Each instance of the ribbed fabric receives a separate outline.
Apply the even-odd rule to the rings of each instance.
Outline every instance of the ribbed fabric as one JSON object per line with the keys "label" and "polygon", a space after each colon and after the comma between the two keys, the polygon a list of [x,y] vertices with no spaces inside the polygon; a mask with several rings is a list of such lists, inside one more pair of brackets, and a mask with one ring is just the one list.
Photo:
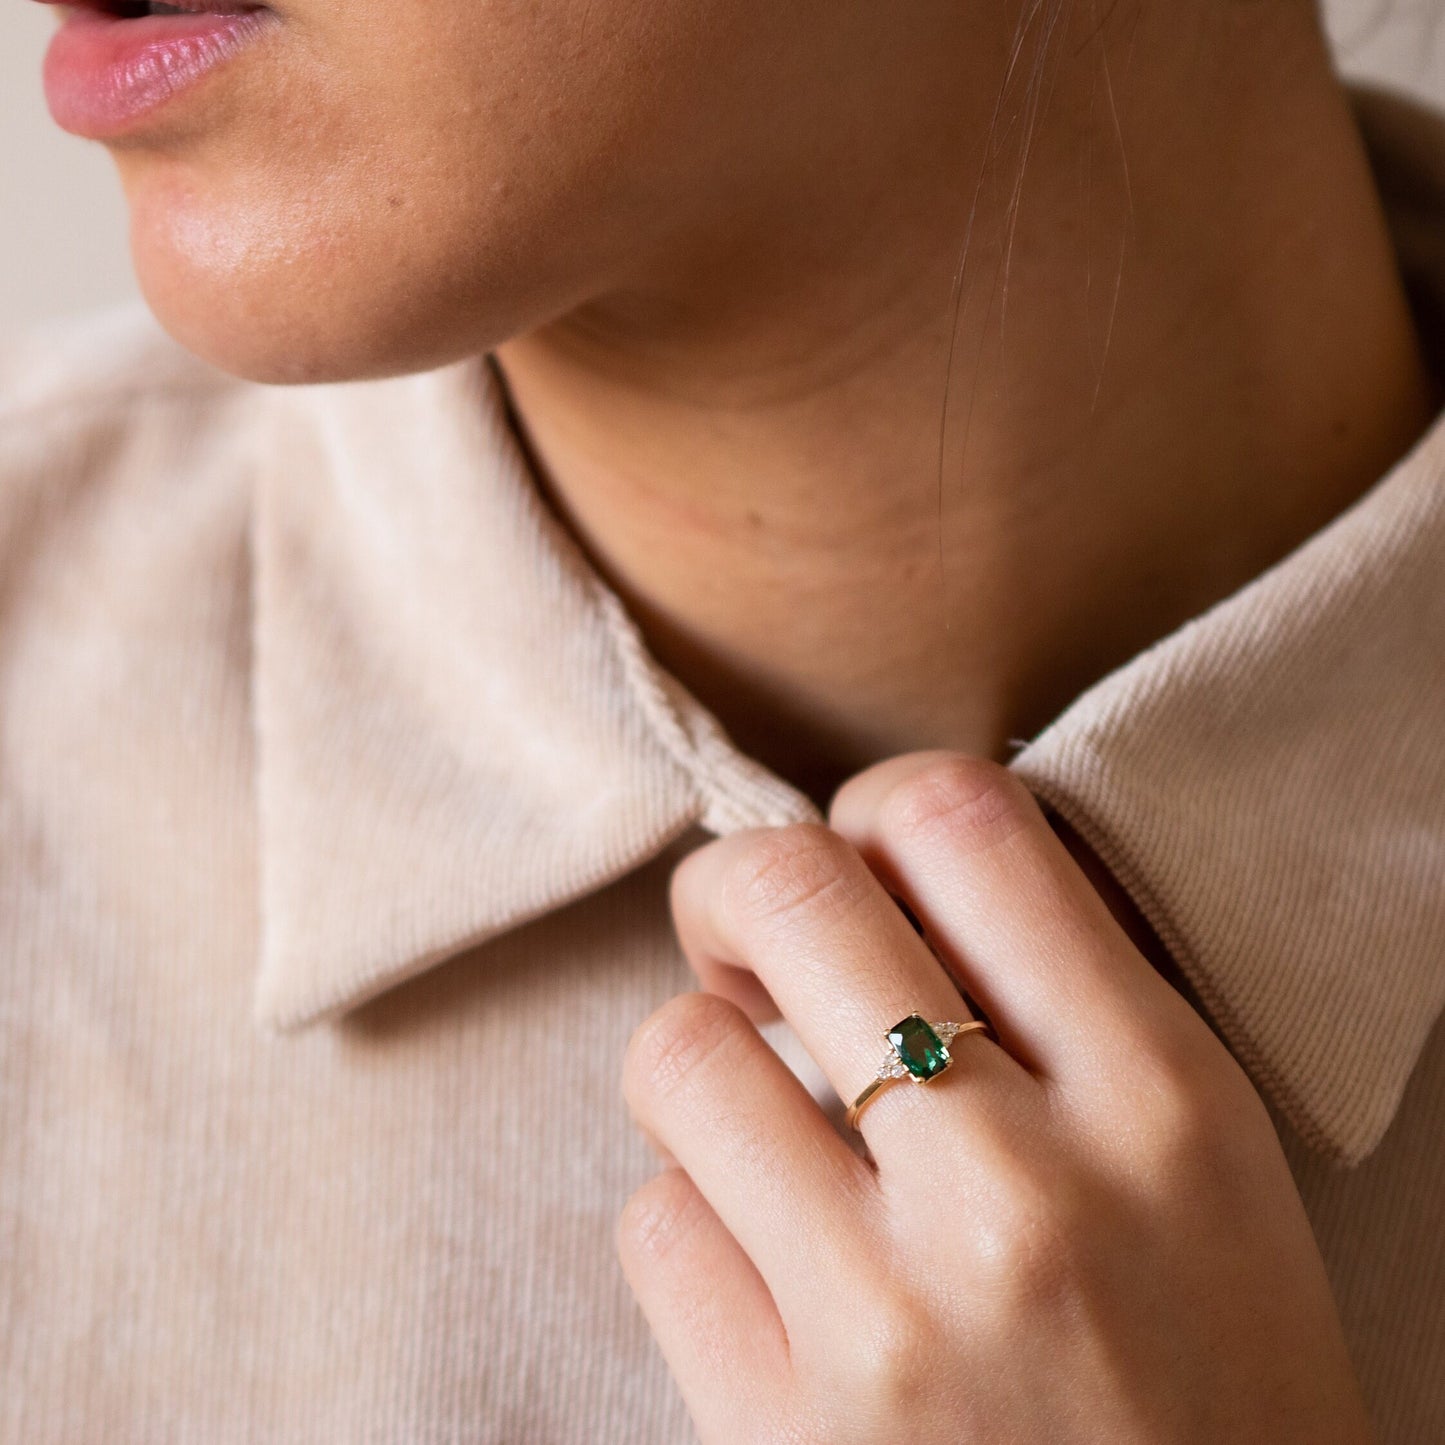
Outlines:
{"label": "ribbed fabric", "polygon": [[[0,1226],[0,1440],[9,1445],[373,1442],[383,1445],[667,1445],[690,1438],[682,1406],[613,1262],[613,1219],[654,1165],[618,1099],[617,1070],[631,1029],[689,982],[666,912],[670,867],[711,833],[819,815],[804,794],[747,756],[656,660],[535,489],[486,358],[387,381],[273,390],[232,380],[185,356],[137,306],[45,328],[0,350]],[[1445,1440],[1445,1033],[1437,1023],[1445,988],[1445,415],[1376,487],[1273,569],[1092,686],[1011,762],[1094,846],[1151,920],[1272,1109],[1318,1236],[1382,1441],[1406,1445]],[[1423,217],[1445,235],[1442,117],[1390,104],[1362,113],[1421,326],[1445,356],[1445,249],[1421,241]]]}
{"label": "ribbed fabric", "polygon": [[1366,496],[1269,572],[1123,666],[1077,701],[1013,763],[1038,794],[1071,819],[1139,904],[1252,1075],[1310,1144],[1355,1163],[1378,1144],[1445,996],[1445,426],[1442,421]]}

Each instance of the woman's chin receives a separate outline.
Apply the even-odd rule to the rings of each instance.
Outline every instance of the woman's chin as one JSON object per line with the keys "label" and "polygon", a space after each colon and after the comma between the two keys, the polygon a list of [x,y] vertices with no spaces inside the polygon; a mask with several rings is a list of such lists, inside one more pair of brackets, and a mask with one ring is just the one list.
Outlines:
{"label": "woman's chin", "polygon": [[185,349],[228,373],[256,382],[290,384],[359,380],[431,369],[504,340],[508,327],[485,300],[491,289],[480,276],[468,306],[447,305],[445,296],[418,286],[398,268],[395,237],[381,247],[363,230],[351,229],[345,246],[327,226],[324,207],[310,212],[310,225],[288,225],[274,215],[259,221],[256,209],[237,206],[211,212],[182,204],[174,194],[131,198],[130,256],[141,293],[161,326]]}
{"label": "woman's chin", "polygon": [[309,334],[305,326],[294,322],[280,330],[265,316],[249,312],[236,296],[197,295],[192,287],[181,291],[163,284],[158,286],[141,272],[141,294],[160,325],[180,346],[207,363],[237,377],[256,382],[282,385],[353,379],[366,373],[324,338]]}
{"label": "woman's chin", "polygon": [[159,323],[179,345],[215,367],[246,380],[278,385],[355,380],[423,369],[449,358],[420,355],[413,344],[402,355],[395,330],[386,335],[371,316],[367,325],[346,324],[340,312],[366,316],[366,306],[346,307],[320,279],[293,276],[216,275],[178,264],[175,257],[136,249],[133,256],[140,292]]}

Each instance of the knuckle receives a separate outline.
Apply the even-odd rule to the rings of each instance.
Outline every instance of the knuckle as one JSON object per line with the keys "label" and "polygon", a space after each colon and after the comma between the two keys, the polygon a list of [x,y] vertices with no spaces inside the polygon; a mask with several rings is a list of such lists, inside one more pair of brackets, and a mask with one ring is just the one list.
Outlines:
{"label": "knuckle", "polygon": [[633,1103],[646,1099],[666,1099],[711,1062],[719,1051],[734,1043],[745,1022],[738,1008],[716,995],[701,993],[682,994],[662,1006],[637,1029],[628,1045],[623,1068],[624,1095]]}
{"label": "knuckle", "polygon": [[855,1386],[864,1383],[866,1396],[885,1418],[908,1418],[932,1374],[939,1327],[919,1296],[897,1290],[874,1299],[866,1325],[855,1336],[855,1353],[848,1372]]}
{"label": "knuckle", "polygon": [[719,888],[719,908],[727,921],[746,930],[754,928],[774,929],[802,918],[813,919],[842,911],[862,900],[866,883],[862,864],[844,838],[821,824],[801,823],[768,830],[742,850],[726,871]]}
{"label": "knuckle", "polygon": [[1196,1067],[1187,1060],[1165,1054],[1144,1064],[1139,1094],[1150,1172],[1169,1189],[1195,1188],[1214,1176],[1242,1141],[1273,1131],[1259,1097],[1241,1071]]}
{"label": "knuckle", "polygon": [[1035,805],[1023,781],[1007,767],[990,759],[953,753],[931,762],[893,787],[880,803],[880,825],[884,834],[904,841],[928,841],[944,833],[952,843],[975,851],[996,845],[1026,824]]}
{"label": "knuckle", "polygon": [[753,1433],[744,1436],[739,1445],[845,1445],[856,1436],[852,1421],[842,1426],[833,1417],[832,1402],[821,1403],[802,1400],[769,1402]]}
{"label": "knuckle", "polygon": [[1067,1202],[1062,1181],[1044,1181],[1017,1170],[1000,1189],[980,1222],[974,1241],[978,1275],[995,1303],[1014,1315],[1056,1308],[1075,1300],[1082,1292],[1083,1231],[1080,1212]]}
{"label": "knuckle", "polygon": [[1153,1046],[1140,1047],[1134,1054],[1133,1069],[1136,1096],[1141,1102],[1141,1111],[1152,1136],[1163,1141],[1176,1143],[1182,1150],[1198,1147],[1227,1127],[1231,1081],[1214,1064],[1228,1058],[1211,1040],[1208,1052],[1175,1040],[1154,1041]]}
{"label": "knuckle", "polygon": [[625,1258],[640,1261],[655,1261],[667,1258],[689,1237],[700,1214],[701,1197],[687,1175],[679,1168],[664,1171],[639,1188],[626,1202],[617,1221],[617,1248]]}
{"label": "knuckle", "polygon": [[1039,1211],[1017,1221],[1012,1232],[1012,1245],[1008,1262],[1009,1295],[1016,1306],[1031,1314],[1061,1305],[1078,1297],[1080,1272],[1077,1248],[1074,1239],[1054,1213]]}

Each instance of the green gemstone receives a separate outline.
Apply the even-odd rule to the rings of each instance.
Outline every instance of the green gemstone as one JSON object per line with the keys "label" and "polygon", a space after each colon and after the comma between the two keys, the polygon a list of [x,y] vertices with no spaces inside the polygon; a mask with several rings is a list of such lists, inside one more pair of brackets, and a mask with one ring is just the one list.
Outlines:
{"label": "green gemstone", "polygon": [[911,1075],[920,1080],[931,1079],[948,1067],[951,1061],[951,1054],[928,1022],[919,1015],[913,1013],[888,1031],[888,1040]]}

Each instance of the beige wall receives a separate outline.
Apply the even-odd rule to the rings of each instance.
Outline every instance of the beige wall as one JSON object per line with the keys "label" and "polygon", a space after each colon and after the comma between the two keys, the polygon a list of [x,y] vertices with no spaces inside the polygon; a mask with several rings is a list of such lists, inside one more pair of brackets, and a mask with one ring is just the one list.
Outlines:
{"label": "beige wall", "polygon": [[[106,155],[100,147],[62,134],[48,120],[39,85],[40,58],[55,22],[52,11],[41,5],[6,0],[0,23],[0,330],[41,317],[85,309],[134,292],[126,255],[124,208]],[[1330,25],[1345,72],[1381,76],[1445,104],[1445,33],[1445,0],[1330,0]]]}
{"label": "beige wall", "polygon": [[124,207],[109,159],[102,147],[64,134],[51,122],[43,100],[39,77],[41,56],[56,22],[51,8],[24,0],[0,0],[5,5],[0,17],[0,330],[38,317],[81,310],[134,292],[126,251]]}

